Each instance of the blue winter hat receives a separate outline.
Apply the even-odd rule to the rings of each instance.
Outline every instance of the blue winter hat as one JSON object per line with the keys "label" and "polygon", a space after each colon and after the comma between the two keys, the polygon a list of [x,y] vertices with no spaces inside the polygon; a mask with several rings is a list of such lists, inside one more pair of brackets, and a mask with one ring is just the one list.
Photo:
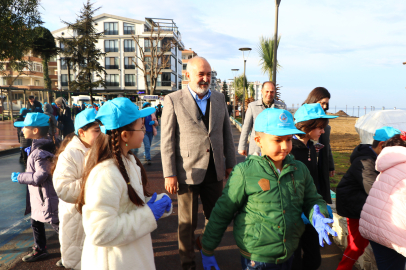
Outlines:
{"label": "blue winter hat", "polygon": [[29,111],[29,110],[25,108],[21,108],[20,111],[20,115],[24,117],[26,117],[26,115]]}
{"label": "blue winter hat", "polygon": [[130,99],[124,97],[120,97],[106,102],[99,110],[96,117],[96,120],[99,120],[104,126],[107,130],[117,129],[121,127],[125,126],[131,123],[140,118],[150,115],[155,112],[155,108],[148,108],[139,110],[138,106],[131,102]]}
{"label": "blue winter hat", "polygon": [[18,121],[14,123],[14,127],[27,127],[25,126],[40,127],[49,126],[49,121],[50,117],[48,115],[41,113],[27,113],[27,114],[24,121]]}
{"label": "blue winter hat", "polygon": [[95,109],[91,108],[90,109],[86,109],[76,115],[74,126],[75,128],[75,134],[78,135],[78,130],[88,124],[96,121],[96,116],[97,112]]}
{"label": "blue winter hat", "polygon": [[289,111],[281,109],[269,108],[264,110],[259,114],[255,120],[254,129],[257,132],[261,132],[277,136],[281,136],[297,134],[305,134],[305,133],[297,129],[294,124],[292,115]]}
{"label": "blue winter hat", "polygon": [[142,106],[142,108],[144,108],[149,105],[151,105],[151,103],[149,102],[144,102]]}
{"label": "blue winter hat", "polygon": [[376,130],[373,139],[377,141],[385,141],[389,139],[395,135],[400,134],[401,132],[400,130],[392,127],[386,126]]}
{"label": "blue winter hat", "polygon": [[53,102],[52,105],[56,106],[56,103]]}
{"label": "blue winter hat", "polygon": [[332,118],[336,118],[339,116],[327,115],[319,103],[313,103],[311,104],[304,104],[300,107],[298,109],[294,115],[295,121],[295,123],[297,123],[314,119],[318,119],[322,118],[327,119]]}

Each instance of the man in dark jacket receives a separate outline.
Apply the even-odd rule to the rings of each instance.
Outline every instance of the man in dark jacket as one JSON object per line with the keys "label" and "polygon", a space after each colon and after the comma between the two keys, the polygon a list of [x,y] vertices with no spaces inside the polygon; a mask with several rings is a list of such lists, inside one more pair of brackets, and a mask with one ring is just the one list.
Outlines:
{"label": "man in dark jacket", "polygon": [[42,105],[39,101],[35,100],[35,97],[33,96],[29,96],[28,101],[29,101],[27,105],[27,109],[29,109],[31,113],[32,112],[36,112],[43,113],[42,106]]}
{"label": "man in dark jacket", "polygon": [[366,144],[361,144],[356,147],[350,157],[351,166],[341,180],[337,187],[337,195],[336,208],[338,214],[347,218],[348,232],[348,245],[345,251],[342,259],[338,266],[337,270],[352,269],[353,265],[364,252],[369,243],[367,239],[363,238],[358,230],[360,215],[370,190],[377,177],[379,172],[375,170],[375,162],[382,149],[384,142],[396,134],[400,134],[400,131],[391,127],[384,127],[376,130],[373,143],[372,145]]}

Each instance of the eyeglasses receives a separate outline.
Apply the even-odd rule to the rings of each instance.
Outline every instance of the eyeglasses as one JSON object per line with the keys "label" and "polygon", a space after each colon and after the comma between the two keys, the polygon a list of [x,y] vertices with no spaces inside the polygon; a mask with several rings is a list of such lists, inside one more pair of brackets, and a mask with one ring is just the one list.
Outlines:
{"label": "eyeglasses", "polygon": [[145,126],[141,126],[143,127],[140,129],[126,130],[127,131],[141,131],[145,134],[146,133],[146,129]]}

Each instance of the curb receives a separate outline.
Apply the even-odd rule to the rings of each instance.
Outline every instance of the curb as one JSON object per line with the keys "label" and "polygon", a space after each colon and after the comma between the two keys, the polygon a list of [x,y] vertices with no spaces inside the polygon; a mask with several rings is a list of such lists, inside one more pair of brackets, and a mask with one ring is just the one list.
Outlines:
{"label": "curb", "polygon": [[20,148],[18,147],[14,147],[16,148],[12,148],[4,150],[0,150],[0,157],[1,157],[12,154],[18,153],[20,150]]}
{"label": "curb", "polygon": [[234,125],[241,133],[242,130],[242,124],[234,118],[231,116],[230,115],[230,120]]}

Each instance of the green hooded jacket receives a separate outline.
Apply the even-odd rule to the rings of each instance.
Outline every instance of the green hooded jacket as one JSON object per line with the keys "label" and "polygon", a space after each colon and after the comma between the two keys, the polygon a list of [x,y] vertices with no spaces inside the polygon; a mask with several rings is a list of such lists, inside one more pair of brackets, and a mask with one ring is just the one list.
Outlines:
{"label": "green hooded jacket", "polygon": [[288,260],[292,255],[298,246],[299,240],[305,228],[301,215],[302,211],[312,221],[313,205],[318,204],[323,215],[328,216],[326,204],[321,195],[318,194],[312,178],[306,166],[301,162],[296,160],[289,154],[283,162],[283,168],[279,175],[274,164],[268,157],[250,156],[243,162],[235,166],[230,176],[221,196],[218,200],[211,214],[202,239],[203,253],[207,256],[212,256],[215,249],[219,244],[228,225],[234,218],[234,237],[242,255],[246,258],[261,262],[279,264]]}

